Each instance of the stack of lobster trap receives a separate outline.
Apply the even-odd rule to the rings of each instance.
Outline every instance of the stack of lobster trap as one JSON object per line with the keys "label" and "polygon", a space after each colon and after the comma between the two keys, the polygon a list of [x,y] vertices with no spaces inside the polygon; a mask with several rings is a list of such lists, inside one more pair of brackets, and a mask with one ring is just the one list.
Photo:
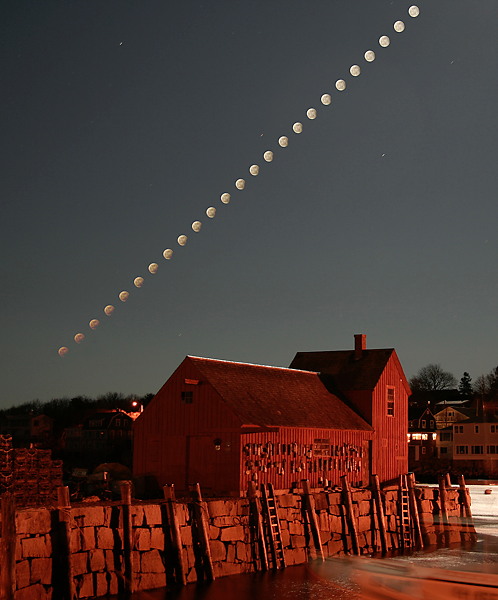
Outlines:
{"label": "stack of lobster trap", "polygon": [[51,460],[51,450],[32,448],[13,448],[11,435],[0,435],[0,495],[8,491],[14,495],[17,506],[38,505],[50,504],[56,500],[58,487],[62,485],[62,460]]}

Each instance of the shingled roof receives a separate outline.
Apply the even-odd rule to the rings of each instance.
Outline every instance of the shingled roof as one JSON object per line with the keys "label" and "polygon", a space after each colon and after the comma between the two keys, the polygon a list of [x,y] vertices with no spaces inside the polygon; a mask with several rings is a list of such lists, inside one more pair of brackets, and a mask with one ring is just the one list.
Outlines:
{"label": "shingled roof", "polygon": [[363,419],[336,396],[328,392],[316,373],[284,368],[255,365],[188,356],[199,372],[213,387],[245,425],[319,428],[351,430],[372,430]]}
{"label": "shingled roof", "polygon": [[334,384],[343,392],[350,390],[373,390],[388,362],[395,352],[393,348],[381,349],[363,350],[360,360],[355,359],[355,350],[307,352],[298,352],[291,363],[290,368],[316,372],[333,377]]}

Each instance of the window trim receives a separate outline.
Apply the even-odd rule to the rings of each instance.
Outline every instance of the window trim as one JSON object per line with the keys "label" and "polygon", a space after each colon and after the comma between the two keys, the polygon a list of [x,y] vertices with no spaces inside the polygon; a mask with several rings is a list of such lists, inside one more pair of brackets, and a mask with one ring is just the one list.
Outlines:
{"label": "window trim", "polygon": [[387,385],[386,388],[386,416],[391,417],[395,417],[395,404],[396,398],[395,391],[396,387]]}

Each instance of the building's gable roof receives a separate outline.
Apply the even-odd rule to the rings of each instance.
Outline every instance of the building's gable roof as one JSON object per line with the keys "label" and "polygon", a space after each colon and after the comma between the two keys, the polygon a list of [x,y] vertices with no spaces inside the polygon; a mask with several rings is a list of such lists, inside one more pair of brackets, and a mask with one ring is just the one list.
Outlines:
{"label": "building's gable roof", "polygon": [[373,390],[378,382],[391,357],[395,356],[394,348],[388,349],[364,349],[360,359],[355,360],[355,350],[335,351],[303,352],[297,353],[291,363],[290,368],[314,371],[333,377],[334,382],[338,389],[344,392],[356,390]]}
{"label": "building's gable roof", "polygon": [[336,396],[328,392],[316,373],[284,368],[255,365],[188,356],[186,360],[190,361],[215,390],[232,411],[236,414],[244,425],[321,428],[326,429],[361,430],[368,431],[372,429],[363,419]]}

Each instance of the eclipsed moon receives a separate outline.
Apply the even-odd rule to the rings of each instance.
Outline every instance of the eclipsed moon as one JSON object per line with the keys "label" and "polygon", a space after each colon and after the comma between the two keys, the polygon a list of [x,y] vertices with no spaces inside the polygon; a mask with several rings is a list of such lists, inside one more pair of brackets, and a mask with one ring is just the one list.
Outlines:
{"label": "eclipsed moon", "polygon": [[231,196],[229,193],[223,193],[220,198],[222,203],[227,204],[230,202]]}
{"label": "eclipsed moon", "polygon": [[390,44],[390,38],[387,36],[381,36],[379,39],[379,45],[384,48],[389,46]]}
{"label": "eclipsed moon", "polygon": [[93,330],[97,328],[100,324],[100,321],[97,319],[91,319],[89,323],[89,327]]}
{"label": "eclipsed moon", "polygon": [[123,302],[126,302],[129,297],[129,292],[125,291],[121,291],[119,295],[119,299]]}
{"label": "eclipsed moon", "polygon": [[265,151],[265,153],[263,155],[264,160],[267,162],[271,162],[273,159],[273,152],[271,151]]}
{"label": "eclipsed moon", "polygon": [[405,25],[403,21],[399,20],[395,22],[393,26],[394,30],[399,33],[404,31],[405,27]]}
{"label": "eclipsed moon", "polygon": [[346,88],[346,82],[342,79],[340,79],[336,81],[335,86],[338,91],[344,91]]}
{"label": "eclipsed moon", "polygon": [[292,128],[293,130],[296,134],[300,134],[303,130],[303,126],[302,123],[298,122],[295,122]]}
{"label": "eclipsed moon", "polygon": [[177,239],[177,243],[181,246],[185,246],[187,242],[187,236],[182,234]]}
{"label": "eclipsed moon", "polygon": [[58,351],[59,356],[63,357],[64,356],[69,352],[69,350],[68,348],[63,346],[64,347],[60,347]]}
{"label": "eclipsed moon", "polygon": [[163,257],[168,260],[170,260],[172,257],[174,252],[173,251],[173,250],[168,248],[163,251]]}
{"label": "eclipsed moon", "polygon": [[82,333],[77,333],[74,337],[74,341],[79,344],[80,343],[85,339],[85,335]]}
{"label": "eclipsed moon", "polygon": [[375,52],[371,50],[367,50],[364,55],[365,60],[368,62],[372,62],[374,61],[376,57]]}
{"label": "eclipsed moon", "polygon": [[361,69],[359,65],[352,65],[350,68],[350,74],[355,77],[359,76],[361,73]]}
{"label": "eclipsed moon", "polygon": [[321,97],[321,101],[323,105],[327,106],[331,104],[332,100],[331,95],[329,94],[323,94]]}
{"label": "eclipsed moon", "polygon": [[149,272],[152,274],[156,274],[159,268],[157,263],[151,263],[148,267]]}
{"label": "eclipsed moon", "polygon": [[288,146],[288,137],[285,136],[281,136],[278,141],[279,145],[284,148]]}
{"label": "eclipsed moon", "polygon": [[211,206],[206,209],[206,215],[210,218],[214,218],[216,214],[216,208]]}
{"label": "eclipsed moon", "polygon": [[315,108],[309,108],[306,114],[308,119],[312,120],[316,119],[317,115],[317,112]]}
{"label": "eclipsed moon", "polygon": [[191,227],[194,232],[198,232],[201,230],[202,224],[200,221],[194,221],[191,226]]}
{"label": "eclipsed moon", "polygon": [[137,288],[141,288],[142,287],[144,283],[144,279],[141,277],[136,277],[134,280],[134,284]]}
{"label": "eclipsed moon", "polygon": [[107,305],[104,309],[104,313],[108,316],[112,315],[115,309],[113,305]]}
{"label": "eclipsed moon", "polygon": [[245,187],[245,180],[243,179],[237,179],[235,183],[235,187],[239,190],[243,190]]}
{"label": "eclipsed moon", "polygon": [[253,164],[249,169],[250,174],[253,176],[257,176],[259,173],[259,166],[255,164]]}
{"label": "eclipsed moon", "polygon": [[412,5],[408,10],[408,15],[409,13],[410,17],[417,17],[420,13],[419,7],[415,5]]}

